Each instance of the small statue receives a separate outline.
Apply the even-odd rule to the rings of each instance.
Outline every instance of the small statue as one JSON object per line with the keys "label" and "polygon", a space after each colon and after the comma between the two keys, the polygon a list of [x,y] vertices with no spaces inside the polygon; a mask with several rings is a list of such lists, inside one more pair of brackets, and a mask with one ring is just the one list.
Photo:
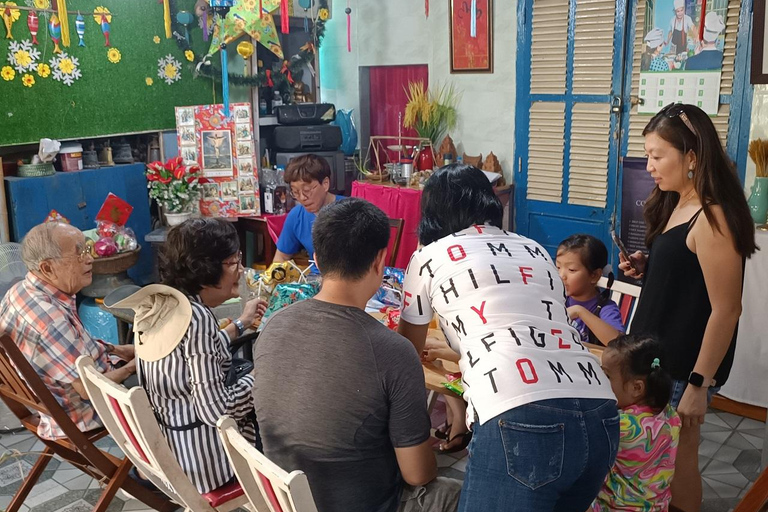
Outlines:
{"label": "small statue", "polygon": [[452,139],[450,135],[446,135],[441,144],[439,150],[438,154],[440,158],[447,154],[451,155],[451,157],[455,162],[457,155],[456,148]]}
{"label": "small statue", "polygon": [[463,161],[465,164],[473,166],[479,169],[482,169],[483,161],[482,154],[475,157],[467,155],[465,152],[463,155]]}
{"label": "small statue", "polygon": [[500,179],[496,182],[496,186],[504,186],[505,182],[502,169],[498,159],[493,152],[490,152],[486,158],[482,170],[497,173],[502,175]]}
{"label": "small statue", "polygon": [[300,81],[296,81],[293,86],[293,99],[295,104],[304,103],[313,103],[314,99],[311,93],[307,89],[306,85]]}

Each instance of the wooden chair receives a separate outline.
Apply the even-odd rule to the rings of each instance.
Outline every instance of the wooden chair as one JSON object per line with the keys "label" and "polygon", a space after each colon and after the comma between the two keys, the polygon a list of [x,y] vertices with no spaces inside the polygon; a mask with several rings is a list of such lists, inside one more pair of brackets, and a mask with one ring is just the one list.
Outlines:
{"label": "wooden chair", "polygon": [[[611,287],[610,297],[618,306],[620,311],[626,334],[630,332],[631,325],[638,303],[641,287],[619,281],[615,281]],[[605,277],[601,277],[597,284],[598,287],[604,288],[608,288],[608,279]]]}
{"label": "wooden chair", "polygon": [[76,362],[78,370],[91,402],[114,440],[145,478],[149,479],[155,486],[189,511],[198,512],[228,512],[248,503],[239,483],[235,482],[201,495],[183,471],[171,450],[154,416],[146,391],[140,387],[128,389],[104,377],[95,367],[92,358],[81,355]]}
{"label": "wooden chair", "polygon": [[3,335],[0,339],[0,396],[8,407],[18,418],[23,426],[36,436],[41,414],[52,417],[67,437],[55,440],[40,439],[46,446],[6,509],[7,512],[17,512],[30,493],[53,456],[57,456],[75,466],[91,477],[106,485],[93,510],[99,512],[106,511],[117,491],[121,488],[150,507],[165,512],[169,512],[177,507],[167,500],[157,496],[134,481],[128,474],[133,465],[128,458],[121,459],[96,447],[93,443],[109,434],[106,429],[100,428],[83,433],[66,413],[10,337]]}
{"label": "wooden chair", "polygon": [[404,223],[404,219],[394,219],[390,218],[389,221],[390,230],[395,229],[394,236],[391,236],[392,241],[387,265],[391,267],[395,267],[403,231]]}
{"label": "wooden chair", "polygon": [[260,512],[317,512],[306,475],[301,470],[288,473],[260,452],[240,434],[235,421],[230,416],[223,416],[216,424],[226,452],[237,478],[242,484],[253,510]]}

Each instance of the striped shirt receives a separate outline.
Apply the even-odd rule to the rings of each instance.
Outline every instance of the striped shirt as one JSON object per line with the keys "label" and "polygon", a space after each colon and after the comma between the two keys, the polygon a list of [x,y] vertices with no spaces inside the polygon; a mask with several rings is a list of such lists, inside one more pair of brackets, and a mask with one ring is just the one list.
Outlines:
{"label": "striped shirt", "polygon": [[177,347],[167,356],[157,361],[138,361],[139,380],[146,391],[162,430],[182,469],[201,493],[209,492],[227,483],[234,477],[216,428],[216,422],[222,415],[230,415],[236,420],[243,436],[254,444],[256,437],[255,428],[250,418],[254,409],[252,392],[254,380],[252,375],[246,375],[231,386],[225,385],[232,358],[229,348],[230,339],[225,331],[220,331],[212,311],[203,304],[199,296],[191,296],[190,300],[192,307],[192,318],[186,334]]}
{"label": "striped shirt", "polygon": [[[102,426],[90,402],[79,395],[71,384],[79,378],[75,363],[79,355],[88,355],[93,359],[97,368],[103,373],[115,369],[108,357],[107,344],[90,336],[77,315],[75,297],[64,293],[32,273],[28,273],[25,279],[17,283],[8,291],[0,305],[0,332],[11,337],[66,413],[82,432],[88,431]],[[41,414],[37,432],[40,437],[47,439],[57,439],[66,435],[51,417]]]}

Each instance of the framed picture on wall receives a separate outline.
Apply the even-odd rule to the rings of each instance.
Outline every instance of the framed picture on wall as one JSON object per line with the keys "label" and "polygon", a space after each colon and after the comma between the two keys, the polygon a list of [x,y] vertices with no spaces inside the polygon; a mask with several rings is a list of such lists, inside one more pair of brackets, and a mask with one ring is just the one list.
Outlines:
{"label": "framed picture on wall", "polygon": [[[493,13],[492,0],[451,0],[451,8],[449,20],[450,48],[450,63],[451,73],[493,73]],[[474,16],[474,25],[472,20],[473,16],[473,2],[475,3]]]}
{"label": "framed picture on wall", "polygon": [[765,31],[768,27],[768,15],[767,0],[754,0],[753,9],[752,55],[751,68],[751,83],[756,84],[768,84],[768,38]]}

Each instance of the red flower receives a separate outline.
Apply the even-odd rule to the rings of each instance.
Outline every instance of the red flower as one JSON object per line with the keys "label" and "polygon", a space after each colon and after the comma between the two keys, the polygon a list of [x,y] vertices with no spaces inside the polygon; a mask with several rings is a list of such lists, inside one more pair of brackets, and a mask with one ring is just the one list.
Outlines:
{"label": "red flower", "polygon": [[152,174],[148,173],[147,176],[146,175],[148,181],[157,181],[158,179],[158,175],[153,173]]}
{"label": "red flower", "polygon": [[194,183],[199,180],[198,179],[196,176],[190,176],[186,178],[187,183],[190,184]]}
{"label": "red flower", "polygon": [[160,182],[164,184],[169,184],[172,180],[173,179],[169,176],[166,177],[160,176],[156,179]]}
{"label": "red flower", "polygon": [[186,170],[184,166],[178,166],[180,167],[176,167],[173,171],[173,177],[176,179],[181,179],[184,175]]}
{"label": "red flower", "polygon": [[[155,161],[147,165],[147,168],[152,174],[156,174],[160,172],[163,168],[163,164],[159,161]],[[148,172],[148,176],[151,174]]]}

